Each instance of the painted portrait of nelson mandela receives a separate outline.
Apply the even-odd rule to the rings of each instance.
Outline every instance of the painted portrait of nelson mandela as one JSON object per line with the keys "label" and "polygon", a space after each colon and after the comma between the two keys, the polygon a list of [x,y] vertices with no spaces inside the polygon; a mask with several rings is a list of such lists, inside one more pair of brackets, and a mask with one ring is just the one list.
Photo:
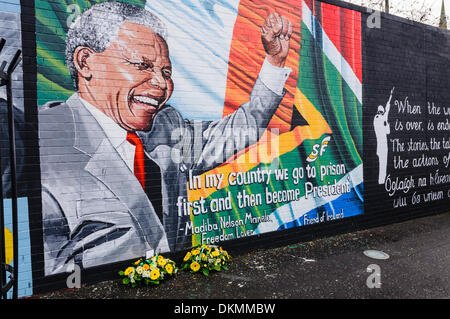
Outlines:
{"label": "painted portrait of nelson mandela", "polygon": [[[201,134],[194,134],[194,121],[183,117],[179,111],[170,105],[170,98],[176,87],[172,75],[172,65],[167,40],[170,35],[160,18],[148,10],[130,4],[115,2],[104,2],[93,6],[83,12],[71,26],[66,38],[66,64],[71,74],[76,92],[64,102],[49,102],[39,110],[39,139],[41,164],[43,231],[46,275],[69,271],[74,264],[86,268],[143,256],[149,249],[167,253],[192,246],[191,234],[184,229],[189,216],[179,216],[176,204],[178,196],[185,196],[188,172],[201,173],[222,164],[223,160],[257,141],[276,110],[285,93],[286,63],[293,26],[288,19],[275,13],[268,15],[261,29],[261,37],[266,56],[247,102],[233,113],[219,120],[200,122]],[[186,149],[194,147],[194,135],[200,148],[190,158],[173,156],[180,152],[179,145]],[[217,156],[216,147],[223,148],[222,156]],[[246,144],[238,143],[244,135],[248,138]],[[173,138],[173,131],[186,132]]]}

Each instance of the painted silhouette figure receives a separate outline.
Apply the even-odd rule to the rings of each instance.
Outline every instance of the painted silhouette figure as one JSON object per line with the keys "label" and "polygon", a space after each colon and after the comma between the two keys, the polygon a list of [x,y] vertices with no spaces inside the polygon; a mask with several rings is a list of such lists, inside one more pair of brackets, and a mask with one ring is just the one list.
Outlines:
{"label": "painted silhouette figure", "polygon": [[390,109],[390,105],[393,93],[395,88],[393,88],[390,95],[389,99],[384,108],[381,104],[378,107],[377,113],[374,118],[374,128],[376,136],[377,144],[377,148],[376,153],[379,159],[379,171],[378,184],[384,184],[386,177],[387,166],[388,148],[388,144],[387,137],[390,133],[390,126],[388,122],[388,117]]}

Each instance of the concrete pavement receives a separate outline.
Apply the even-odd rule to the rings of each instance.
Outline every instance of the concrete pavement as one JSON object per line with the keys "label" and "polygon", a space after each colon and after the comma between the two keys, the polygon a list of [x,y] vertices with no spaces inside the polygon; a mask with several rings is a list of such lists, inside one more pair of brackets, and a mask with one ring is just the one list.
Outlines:
{"label": "concrete pavement", "polygon": [[[122,286],[119,280],[105,282],[68,291],[59,291],[35,297],[44,299],[107,298],[190,299],[196,300],[211,299],[298,299],[339,298],[352,299],[379,298],[450,299],[450,212],[377,228],[304,242],[278,248],[253,251],[245,254],[234,256],[229,270],[225,272],[213,273],[208,277],[181,272],[174,278],[156,287],[128,288]],[[367,249],[381,250],[391,257],[386,260],[374,260],[362,254]],[[379,276],[375,278],[373,270],[379,266]],[[371,264],[376,266],[371,266],[372,272],[366,270]]]}

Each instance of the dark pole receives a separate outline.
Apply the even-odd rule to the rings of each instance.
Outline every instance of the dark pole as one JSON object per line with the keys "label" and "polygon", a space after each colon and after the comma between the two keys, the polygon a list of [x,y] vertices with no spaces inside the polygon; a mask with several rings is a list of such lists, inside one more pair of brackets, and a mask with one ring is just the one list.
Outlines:
{"label": "dark pole", "polygon": [[441,13],[439,26],[440,28],[447,29],[447,18],[445,9],[444,0],[442,0]]}
{"label": "dark pole", "polygon": [[[0,177],[0,193],[1,197],[0,210],[0,286],[1,292],[0,299],[6,299],[7,295],[6,296],[6,291],[3,291],[3,288],[6,283],[6,270],[4,266],[6,262],[5,253],[5,238],[4,227],[5,229],[4,220],[3,195],[3,179],[4,178]],[[1,150],[0,153],[0,172],[2,171],[1,168]]]}
{"label": "dark pole", "polygon": [[[15,132],[15,128],[12,88],[12,74],[21,60],[21,49],[17,51],[10,63],[6,72],[4,72],[7,62],[3,61],[0,66],[0,86],[6,86],[8,121],[9,146],[10,152],[10,172],[11,188],[12,210],[13,236],[13,267],[7,265],[5,260],[4,231],[3,189],[0,187],[2,201],[0,210],[1,214],[1,220],[0,224],[1,230],[0,234],[2,238],[0,241],[1,247],[0,251],[1,263],[1,288],[2,298],[6,298],[8,290],[13,286],[13,298],[17,300],[18,294],[18,266],[19,262],[18,251],[18,216],[17,193],[16,166]],[[11,272],[10,281],[6,283],[6,271]],[[0,41],[0,52],[6,41],[2,38]],[[3,183],[3,176],[0,176],[1,183]]]}
{"label": "dark pole", "polygon": [[[4,229],[5,227],[4,222],[4,218],[3,195],[3,179],[4,178],[0,177],[0,193],[1,197],[0,210],[0,282],[1,294],[0,299],[6,299],[7,297],[6,291],[3,290],[3,288],[6,284],[6,270],[4,266],[6,262],[5,254],[5,236]],[[1,171],[1,150],[0,153],[0,173]]]}
{"label": "dark pole", "polygon": [[20,61],[21,50],[18,50],[15,55],[8,68],[7,73],[8,76],[7,89],[8,117],[10,152],[11,182],[12,211],[13,215],[12,217],[13,227],[13,262],[14,266],[13,271],[14,284],[13,289],[13,299],[17,299],[18,295],[18,265],[19,261],[18,250],[18,216],[17,193],[16,170],[16,160],[15,137],[15,131],[14,112],[12,100],[12,89],[11,76]]}
{"label": "dark pole", "polygon": [[[5,248],[4,219],[3,196],[3,175],[0,179],[0,193],[1,197],[0,210],[0,282],[1,294],[0,298],[6,299],[7,295],[6,296],[6,291],[3,290],[4,285],[6,285],[6,270],[4,266],[6,262],[5,253]],[[5,39],[1,38],[0,41],[0,53],[3,48],[5,43]],[[0,152],[0,173],[1,171],[1,149]]]}
{"label": "dark pole", "polygon": [[385,0],[385,12],[388,13],[389,13],[389,0]]}

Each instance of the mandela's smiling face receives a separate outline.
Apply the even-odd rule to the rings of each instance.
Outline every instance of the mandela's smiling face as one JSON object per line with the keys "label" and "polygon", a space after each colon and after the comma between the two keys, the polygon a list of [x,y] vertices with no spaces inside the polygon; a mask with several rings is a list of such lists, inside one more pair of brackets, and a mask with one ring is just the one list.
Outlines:
{"label": "mandela's smiling face", "polygon": [[[98,53],[86,48],[85,53],[89,68],[89,76],[84,76],[84,86],[80,86],[80,90],[86,90],[86,92],[79,92],[82,97],[87,95],[92,97],[88,100],[123,128],[129,131],[150,129],[154,117],[157,112],[169,99],[173,91],[172,71],[168,48],[166,42],[149,28],[135,23],[125,22],[121,27],[117,35],[108,47],[102,52]],[[79,49],[79,61],[83,61],[83,52]]]}

